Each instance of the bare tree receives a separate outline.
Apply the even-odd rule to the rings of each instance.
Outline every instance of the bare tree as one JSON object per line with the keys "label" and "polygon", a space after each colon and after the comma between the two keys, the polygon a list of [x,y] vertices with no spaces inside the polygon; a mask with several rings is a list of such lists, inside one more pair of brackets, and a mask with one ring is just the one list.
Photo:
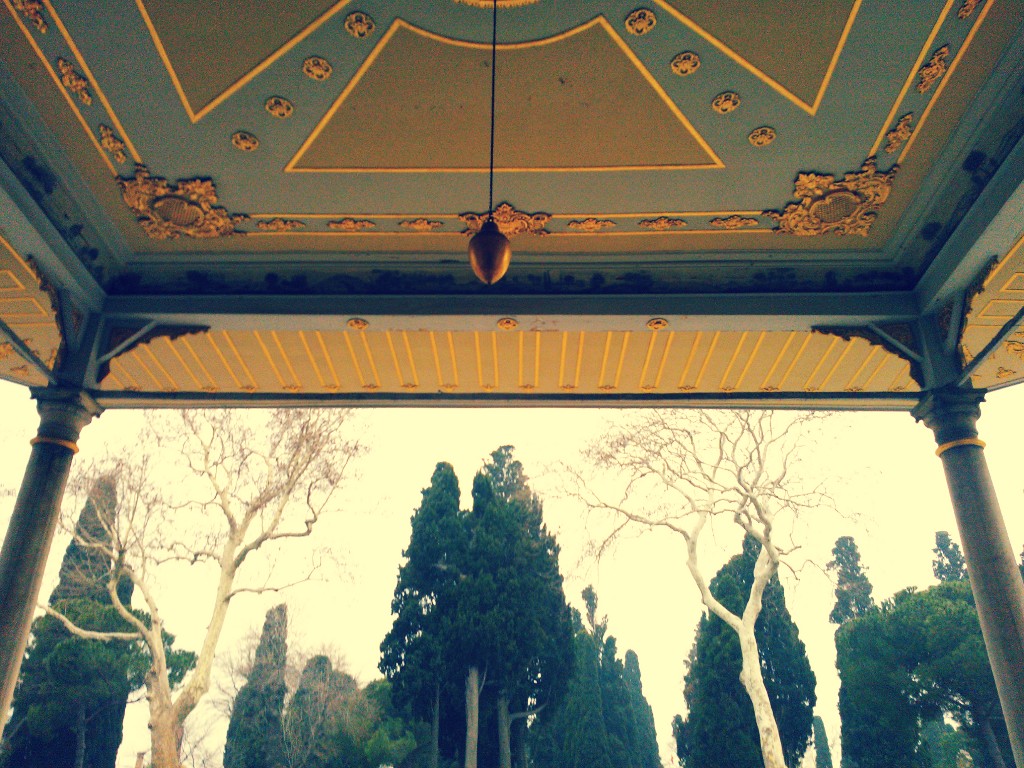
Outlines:
{"label": "bare tree", "polygon": [[[755,630],[765,588],[786,556],[795,550],[791,537],[780,532],[780,523],[790,523],[801,513],[831,505],[819,486],[807,491],[796,474],[808,423],[820,417],[812,414],[777,414],[765,411],[711,411],[678,409],[643,411],[613,426],[585,454],[597,472],[591,478],[570,470],[573,495],[583,500],[591,510],[613,513],[613,530],[598,544],[598,556],[630,527],[665,528],[681,536],[685,543],[687,567],[706,607],[736,633],[741,647],[742,664],[740,680],[753,706],[765,768],[786,768],[781,740],[764,681]],[[751,591],[741,615],[731,612],[713,595],[700,560],[700,536],[720,519],[731,521],[761,544]]]}
{"label": "bare tree", "polygon": [[[102,640],[140,638],[149,648],[152,662],[145,679],[150,715],[152,765],[156,768],[180,768],[184,722],[210,688],[215,653],[232,600],[240,594],[275,591],[291,585],[274,576],[273,562],[253,581],[240,578],[257,552],[264,552],[263,563],[287,540],[309,537],[319,519],[333,508],[332,498],[360,446],[346,436],[347,411],[290,409],[265,413],[230,411],[181,411],[176,428],[148,429],[139,437],[137,451],[93,468],[93,473],[115,473],[119,483],[117,508],[106,537],[79,536],[81,546],[105,548],[115,565],[106,586],[114,606],[133,630],[125,632],[90,632],[50,609],[75,635]],[[169,678],[157,575],[165,568],[183,565],[205,567],[211,572],[208,623],[193,671],[176,691]],[[130,578],[149,618],[144,619],[121,600],[116,586],[121,578]],[[312,576],[320,561],[314,556],[311,566],[289,581],[296,584]],[[175,461],[183,463],[181,478],[173,475]]]}

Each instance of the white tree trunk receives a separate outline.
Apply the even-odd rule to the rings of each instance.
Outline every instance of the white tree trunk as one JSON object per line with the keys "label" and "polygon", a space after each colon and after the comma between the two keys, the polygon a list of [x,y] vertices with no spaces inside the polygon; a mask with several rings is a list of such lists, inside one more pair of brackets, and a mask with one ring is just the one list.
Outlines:
{"label": "white tree trunk", "polygon": [[765,768],[786,768],[781,740],[776,721],[762,674],[759,653],[754,634],[753,625],[747,627],[745,622],[738,633],[741,650],[742,663],[740,680],[752,704],[759,735],[763,761]]}
{"label": "white tree trunk", "polygon": [[465,693],[466,699],[466,735],[464,768],[477,768],[478,737],[479,729],[479,702],[480,698],[479,669],[471,666],[467,672]]}

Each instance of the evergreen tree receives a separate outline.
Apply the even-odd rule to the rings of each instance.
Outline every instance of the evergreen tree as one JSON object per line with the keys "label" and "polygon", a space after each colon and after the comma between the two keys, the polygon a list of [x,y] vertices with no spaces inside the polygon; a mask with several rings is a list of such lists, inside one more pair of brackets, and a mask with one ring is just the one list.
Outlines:
{"label": "evergreen tree", "polygon": [[833,768],[833,764],[829,745],[827,735],[823,721],[820,716],[815,715],[813,719],[813,742],[815,749],[815,768]]}
{"label": "evergreen tree", "polygon": [[876,607],[871,596],[872,587],[860,563],[860,555],[854,540],[850,535],[838,538],[832,551],[833,559],[827,565],[827,569],[836,573],[837,582],[835,589],[836,603],[829,616],[830,623],[841,624],[848,620],[865,614]]}
{"label": "evergreen tree", "polygon": [[637,737],[633,762],[638,768],[661,768],[653,710],[643,694],[641,675],[638,656],[633,650],[628,650],[625,655],[623,676],[628,694]]}
{"label": "evergreen tree", "polygon": [[[46,614],[33,622],[32,635],[13,702],[13,712],[5,733],[7,768],[113,768],[122,733],[122,722],[129,693],[140,687],[149,658],[137,643],[121,641],[102,642],[75,637],[55,618]],[[92,488],[76,524],[77,536],[67,548],[60,569],[59,581],[48,601],[86,629],[122,631],[129,629],[113,609],[106,585],[112,566],[102,547],[85,546],[85,542],[109,543],[116,490],[113,478],[103,476]],[[119,595],[126,604],[131,600],[132,584],[126,580],[119,585]]]}
{"label": "evergreen tree", "polygon": [[[715,768],[726,765],[736,768],[760,768],[763,764],[758,733],[751,702],[740,682],[741,654],[736,634],[716,616],[706,613],[700,621],[683,688],[688,710],[687,719],[674,725],[680,759],[687,768]],[[782,743],[787,766],[796,766],[806,750],[811,736],[815,678],[808,661],[804,645],[786,607],[784,589],[774,576],[764,591],[762,611],[754,628],[765,682]],[[760,550],[759,542],[748,536],[744,541],[743,553],[732,558],[718,573],[709,585],[712,592],[730,611],[740,612],[748,597],[753,579],[753,568]]]}
{"label": "evergreen tree", "polygon": [[274,768],[285,764],[282,717],[286,687],[284,678],[287,646],[287,616],[286,605],[282,604],[268,610],[252,667],[246,681],[236,696],[228,729],[224,755],[224,768]]}
{"label": "evergreen tree", "polygon": [[[369,715],[354,705],[359,693],[358,686],[354,678],[344,672],[335,669],[326,655],[315,655],[308,660],[302,672],[299,684],[289,703],[284,721],[287,761],[288,768],[330,768],[335,765],[354,766],[362,764],[362,748],[358,740],[370,730]],[[225,768],[230,767],[225,760]]]}
{"label": "evergreen tree", "polygon": [[936,579],[942,582],[963,580],[967,578],[966,564],[959,545],[952,541],[947,531],[935,531],[935,547],[932,551],[935,555],[932,565],[933,573]]}

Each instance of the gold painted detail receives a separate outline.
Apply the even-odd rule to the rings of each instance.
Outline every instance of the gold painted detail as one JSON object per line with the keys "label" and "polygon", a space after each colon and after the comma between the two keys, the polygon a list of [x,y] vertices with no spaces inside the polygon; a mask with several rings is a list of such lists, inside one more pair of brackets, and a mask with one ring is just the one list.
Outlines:
{"label": "gold painted detail", "polygon": [[663,216],[653,219],[645,219],[638,222],[641,228],[659,231],[664,231],[682,228],[687,226],[686,220],[679,218],[672,218]]}
{"label": "gold painted detail", "polygon": [[845,174],[842,181],[837,181],[831,174],[798,173],[794,191],[800,202],[787,205],[783,212],[765,210],[764,214],[776,222],[775,232],[800,236],[815,236],[830,233],[840,235],[855,234],[866,236],[882,205],[888,196],[899,166],[893,166],[887,173],[878,172],[875,158],[871,157],[864,161],[860,171]]}
{"label": "gold painted detail", "polygon": [[124,201],[137,216],[137,221],[152,239],[173,239],[183,236],[198,238],[224,237],[242,233],[235,230],[236,225],[249,217],[242,214],[230,215],[225,208],[216,206],[218,200],[214,183],[208,179],[191,179],[172,184],[165,179],[152,176],[144,165],[136,165],[134,179],[116,179]]}
{"label": "gold painted detail", "polygon": [[[1024,332],[1017,332],[1012,334],[1011,340],[1005,341],[1005,346],[1007,351],[1023,359],[1024,359],[1024,339]],[[1020,338],[1012,338],[1013,337],[1022,337]]]}
{"label": "gold painted detail", "polygon": [[646,324],[647,328],[653,331],[657,331],[666,328],[669,324],[667,319],[658,317],[650,319]]}
{"label": "gold painted detail", "polygon": [[980,0],[964,0],[963,4],[958,11],[957,15],[959,19],[964,20],[970,17],[980,3]]}
{"label": "gold painted detail", "polygon": [[937,447],[935,452],[936,456],[940,456],[947,451],[953,448],[964,446],[975,446],[984,449],[986,446],[985,442],[978,438],[974,437],[970,437],[951,441],[943,444]]}
{"label": "gold painted detail", "polygon": [[355,317],[348,320],[347,322],[347,326],[355,330],[362,330],[366,329],[369,325],[368,321],[362,318]]}
{"label": "gold painted detail", "polygon": [[913,131],[911,125],[913,118],[913,113],[908,113],[901,117],[892,130],[886,134],[887,143],[885,147],[885,151],[890,154],[895,153],[900,147],[911,135]]}
{"label": "gold painted detail", "polygon": [[671,62],[671,68],[674,73],[680,76],[687,76],[692,74],[700,68],[701,62],[699,55],[692,51],[686,51],[676,55]]}
{"label": "gold painted detail", "polygon": [[719,94],[713,100],[711,105],[713,110],[720,114],[726,114],[731,112],[738,108],[741,102],[739,95],[734,92],[727,91]]}
{"label": "gold painted detail", "polygon": [[61,74],[61,82],[69,91],[77,95],[81,102],[86,105],[92,105],[92,97],[89,91],[89,85],[86,79],[73,69],[73,65],[63,58],[58,58],[57,61],[58,68]]}
{"label": "gold painted detail", "polygon": [[767,126],[763,126],[756,129],[749,134],[748,140],[753,146],[758,147],[766,146],[774,141],[776,137],[776,131],[771,127]]}
{"label": "gold painted detail", "polygon": [[399,227],[403,229],[415,232],[432,232],[443,227],[443,222],[435,220],[431,220],[424,218],[418,218],[410,220],[404,220],[399,222]]}
{"label": "gold painted detail", "polygon": [[5,359],[13,354],[14,350],[13,345],[8,342],[0,343],[0,360]]}
{"label": "gold painted detail", "polygon": [[572,230],[586,232],[597,232],[615,227],[615,222],[605,219],[599,219],[591,217],[581,220],[573,220],[568,223],[568,228]]}
{"label": "gold painted detail", "polygon": [[295,219],[273,218],[273,219],[257,221],[256,226],[259,230],[271,232],[289,232],[305,228],[306,224],[302,221]]}
{"label": "gold painted detail", "polygon": [[628,32],[634,35],[641,36],[646,34],[654,28],[657,22],[656,16],[650,9],[644,8],[638,8],[630,13],[625,20],[625,26]]}
{"label": "gold painted detail", "polygon": [[950,52],[950,45],[944,45],[933,52],[932,56],[928,62],[922,66],[918,73],[919,80],[916,88],[919,93],[926,93],[932,86],[945,72],[947,68],[946,60]]}
{"label": "gold painted detail", "polygon": [[735,214],[725,218],[715,218],[709,221],[710,226],[718,229],[735,230],[751,227],[757,227],[759,223],[758,219],[749,217],[743,217]]}
{"label": "gold painted detail", "polygon": [[331,76],[333,69],[330,63],[324,58],[317,56],[313,56],[304,60],[302,69],[305,75],[310,78],[317,81],[325,81]]}
{"label": "gold painted detail", "polygon": [[[539,0],[497,0],[497,6],[500,8],[508,8],[528,5],[536,3]],[[493,0],[454,0],[458,3],[475,7],[488,9],[492,7]]]}
{"label": "gold painted detail", "polygon": [[505,330],[512,330],[518,327],[518,321],[513,318],[509,317],[505,317],[498,320],[497,325],[500,329]]}
{"label": "gold painted detail", "polygon": [[259,141],[257,137],[250,133],[245,131],[236,131],[231,138],[232,144],[239,150],[245,152],[251,152],[256,150],[259,145]]}
{"label": "gold painted detail", "polygon": [[[493,218],[501,233],[507,237],[523,234],[538,235],[545,235],[550,234],[545,228],[551,217],[548,213],[527,213],[517,210],[507,202],[499,205],[493,212]],[[479,231],[489,214],[463,213],[458,217],[467,227],[463,234],[472,235]]]}
{"label": "gold painted detail", "polygon": [[372,18],[368,14],[361,12],[352,12],[346,18],[344,24],[346,30],[349,34],[358,39],[369,37],[375,31],[375,24]]}
{"label": "gold painted detail", "polygon": [[293,113],[294,107],[290,101],[280,96],[271,96],[265,103],[265,108],[268,113],[275,117],[282,119],[290,117]]}
{"label": "gold painted detail", "polygon": [[1017,371],[1000,366],[996,373],[996,377],[1000,379],[1010,378],[1016,375],[1016,372]]}
{"label": "gold painted detail", "polygon": [[48,29],[48,25],[42,13],[43,7],[43,3],[38,0],[13,0],[14,9],[20,13],[27,19],[32,22],[40,33],[45,34]]}
{"label": "gold painted detail", "polygon": [[327,222],[327,227],[332,230],[344,232],[353,233],[375,228],[376,224],[372,221],[368,220],[362,220],[351,218],[346,218]]}
{"label": "gold painted detail", "polygon": [[114,160],[118,163],[125,163],[127,159],[124,142],[116,136],[114,132],[109,126],[101,124],[99,128],[101,139],[101,146],[110,153]]}

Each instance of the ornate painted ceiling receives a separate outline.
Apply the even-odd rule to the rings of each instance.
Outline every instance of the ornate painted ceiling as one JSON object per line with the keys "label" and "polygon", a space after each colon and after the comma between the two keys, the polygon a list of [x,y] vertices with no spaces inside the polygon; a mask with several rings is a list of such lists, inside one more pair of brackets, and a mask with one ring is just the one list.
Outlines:
{"label": "ornate painted ceiling", "polygon": [[[836,0],[587,2],[498,0],[495,218],[512,240],[514,259],[506,279],[491,288],[477,283],[465,260],[467,240],[487,214],[491,7],[487,0],[309,0],[201,3],[178,0],[1,0],[0,23],[0,227],[0,376],[37,385],[73,357],[89,385],[112,405],[194,399],[443,400],[740,400],[906,407],[923,383],[920,317],[933,316],[964,364],[986,351],[972,371],[976,386],[1003,386],[1024,377],[1024,341],[1007,330],[992,350],[985,347],[1024,304],[1023,148],[1024,4],[1017,0]],[[77,355],[58,352],[80,334],[95,340]]]}

